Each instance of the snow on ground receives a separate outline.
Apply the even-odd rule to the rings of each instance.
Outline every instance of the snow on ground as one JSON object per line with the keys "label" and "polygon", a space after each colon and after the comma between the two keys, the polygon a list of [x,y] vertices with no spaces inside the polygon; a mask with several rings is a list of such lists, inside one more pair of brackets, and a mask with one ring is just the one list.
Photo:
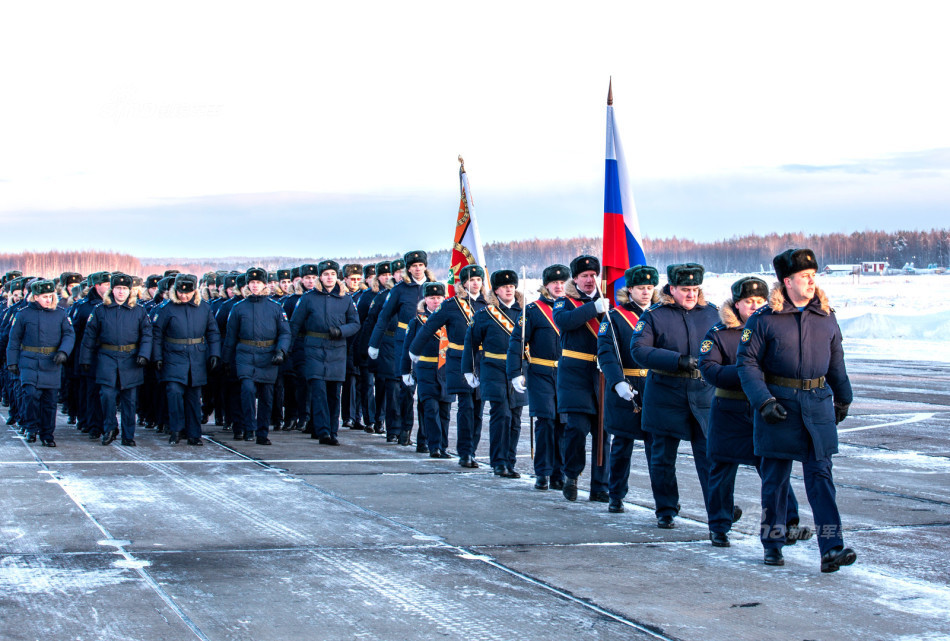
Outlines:
{"label": "snow on ground", "polygon": [[[819,286],[826,291],[840,323],[845,340],[845,349],[848,356],[875,359],[950,362],[950,274],[922,274],[883,276],[819,275]],[[748,274],[706,274],[703,287],[706,299],[718,305],[729,297],[731,283]],[[536,301],[541,280],[528,278],[524,288],[527,300]],[[774,275],[758,275],[771,285],[775,282]],[[665,270],[661,270],[661,281],[665,281]]]}

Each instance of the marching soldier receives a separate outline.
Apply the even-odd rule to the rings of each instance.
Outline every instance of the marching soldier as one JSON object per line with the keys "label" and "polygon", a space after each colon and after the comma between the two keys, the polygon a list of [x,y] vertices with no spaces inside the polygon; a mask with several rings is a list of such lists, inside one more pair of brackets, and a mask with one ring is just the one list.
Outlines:
{"label": "marching soldier", "polygon": [[[78,427],[84,433],[88,433],[90,439],[95,440],[102,436],[104,419],[100,397],[100,393],[93,369],[84,370],[76,357],[75,362],[76,373],[79,377],[79,414]],[[111,273],[102,271],[87,276],[88,294],[70,308],[69,314],[75,331],[76,344],[81,346],[86,324],[94,308],[103,303],[103,296],[109,292]]]}
{"label": "marching soldier", "polygon": [[186,431],[188,445],[202,446],[200,420],[200,389],[207,381],[207,371],[217,369],[220,364],[220,332],[208,304],[203,304],[197,291],[197,279],[194,275],[178,274],[168,292],[169,302],[158,311],[153,326],[153,358],[166,390],[169,420],[170,444],[178,444],[182,430]]}
{"label": "marching soldier", "polygon": [[636,325],[629,348],[637,364],[650,370],[645,386],[641,421],[643,430],[653,436],[650,466],[651,483],[656,507],[657,527],[664,529],[674,528],[674,518],[679,510],[679,497],[675,466],[678,447],[681,440],[690,440],[695,466],[704,497],[704,507],[708,505],[708,461],[706,455],[706,431],[713,390],[701,377],[698,367],[699,346],[705,334],[718,320],[718,307],[705,301],[701,288],[705,271],[701,265],[690,263],[667,266],[668,283],[661,294],[661,301],[646,310]]}
{"label": "marching soldier", "polygon": [[[553,312],[555,301],[564,295],[565,283],[569,277],[569,267],[557,264],[543,269],[539,300],[526,306],[526,311],[518,320],[518,326],[512,333],[508,348],[506,370],[514,390],[524,393],[527,389],[530,416],[536,418],[534,469],[536,479],[534,487],[539,490],[563,489],[561,442],[564,426],[557,412],[556,395],[556,376],[558,360],[561,356],[560,331],[554,321]],[[527,367],[522,355],[527,353]]]}
{"label": "marching soldier", "polygon": [[[305,342],[298,334],[292,333],[292,348],[290,362],[287,366],[293,375],[293,386],[286,385],[289,381],[285,378],[285,387],[292,387],[295,397],[297,419],[295,429],[304,431],[304,433],[314,434],[311,423],[311,403],[310,384],[305,373]],[[286,315],[292,320],[293,314],[296,306],[304,294],[313,290],[319,279],[318,264],[304,264],[299,267],[294,275],[299,276],[299,280],[294,278],[294,292],[285,298],[282,304]]]}
{"label": "marching soldier", "polygon": [[28,434],[27,442],[36,442],[37,432],[43,446],[56,447],[54,436],[56,412],[56,393],[61,384],[62,377],[61,370],[74,346],[75,335],[71,323],[64,310],[58,308],[54,282],[47,280],[36,280],[31,285],[31,295],[26,306],[17,312],[12,321],[6,351],[7,368],[20,380],[23,409],[23,422]]}
{"label": "marching soldier", "polygon": [[121,445],[134,447],[136,397],[138,388],[145,382],[144,369],[151,354],[152,336],[151,324],[146,310],[138,304],[132,288],[132,277],[122,274],[112,274],[110,281],[110,291],[103,296],[103,303],[94,309],[86,325],[79,357],[80,365],[84,370],[94,370],[95,381],[99,387],[99,399],[104,419],[102,445],[110,445],[119,434],[119,425],[116,420],[116,405],[118,400],[121,416]]}
{"label": "marching soldier", "polygon": [[557,412],[567,415],[563,441],[564,472],[565,478],[562,493],[567,500],[575,501],[577,497],[577,478],[584,471],[587,434],[592,436],[590,501],[608,502],[606,465],[598,463],[598,456],[605,448],[603,434],[599,433],[597,417],[599,410],[598,391],[600,380],[596,365],[597,351],[597,336],[600,324],[600,316],[609,309],[609,300],[602,296],[597,286],[597,276],[600,271],[600,261],[593,256],[581,255],[571,262],[571,280],[565,285],[565,295],[555,302],[553,317],[561,333],[561,357],[558,362],[557,385]]}
{"label": "marching soldier", "polygon": [[418,394],[420,409],[420,424],[424,425],[424,433],[430,458],[452,458],[447,452],[451,404],[454,399],[448,392],[445,368],[448,341],[445,327],[441,328],[425,342],[419,354],[411,353],[410,349],[418,332],[427,323],[429,318],[445,300],[445,285],[440,282],[428,282],[423,285],[424,300],[419,303],[416,317],[410,321],[401,358],[403,383],[410,388],[418,383]]}
{"label": "marching soldier", "polygon": [[[278,366],[278,373],[274,385],[272,416],[272,424],[275,430],[289,430],[290,426],[285,408],[285,388],[284,379],[285,365],[289,359],[285,356],[284,362]],[[276,287],[271,292],[271,299],[283,308],[282,302],[288,292],[292,291],[291,270],[286,268],[282,268],[275,271]]]}
{"label": "marching soldier", "polygon": [[[154,360],[150,360],[145,369],[145,386],[153,390],[149,393],[150,403],[146,408],[147,415],[146,428],[155,427],[158,434],[164,432],[168,424],[168,409],[166,389],[161,379]],[[174,277],[158,277],[158,281],[153,298],[149,302],[147,309],[153,329],[153,340],[154,338],[154,327],[157,317],[164,306],[168,304],[167,291],[174,285]]]}
{"label": "marching soldier", "polygon": [[601,323],[598,338],[598,361],[605,378],[604,429],[612,437],[609,459],[608,489],[609,497],[608,512],[623,513],[623,499],[627,495],[633,445],[636,439],[643,440],[648,468],[651,454],[652,436],[641,427],[641,408],[647,371],[639,368],[626,347],[630,344],[634,330],[645,309],[658,301],[659,297],[655,288],[658,282],[658,271],[653,267],[637,265],[625,271],[625,287],[617,291],[617,306],[608,313],[610,317]]}
{"label": "marching soldier", "polygon": [[340,272],[339,264],[331,260],[324,260],[317,267],[319,278],[313,290],[300,298],[291,319],[291,333],[302,346],[304,363],[303,373],[309,384],[309,395],[314,428],[311,437],[326,445],[340,445],[337,436],[339,421],[341,384],[346,374],[346,339],[358,332],[359,322],[356,308],[337,276]]}
{"label": "marching soldier", "polygon": [[[347,362],[346,367],[347,375],[342,387],[341,402],[341,413],[343,420],[343,427],[356,430],[362,430],[363,426],[360,420],[361,410],[357,391],[359,376],[359,370],[357,362],[358,332],[347,339]],[[363,266],[358,264],[345,264],[343,268],[343,277],[341,281],[346,291],[353,301],[358,306],[359,296],[362,290],[363,280]]]}
{"label": "marching soldier", "polygon": [[[11,292],[10,303],[3,315],[2,323],[0,323],[0,350],[5,356],[8,345],[10,334],[16,314],[28,306],[29,283],[34,279],[20,276],[13,279],[10,283]],[[25,419],[24,408],[21,401],[21,388],[18,368],[8,367],[17,363],[6,362],[4,381],[4,393],[8,400],[10,410],[6,421],[6,425],[14,425]]]}
{"label": "marching soldier", "polygon": [[838,451],[837,424],[846,419],[853,395],[844,360],[841,332],[826,295],[815,283],[817,261],[811,249],[790,249],[772,259],[779,282],[770,294],[769,303],[749,318],[740,338],[737,361],[739,378],[753,408],[757,408],[753,433],[755,455],[761,456],[762,496],[761,537],[766,565],[784,565],[781,547],[788,542],[785,524],[789,481],[793,460],[801,461],[807,495],[814,516],[821,557],[821,572],[833,572],[856,561],[856,551],[844,546],[841,519],[836,503],[831,457]]}
{"label": "marching soldier", "polygon": [[[255,439],[258,445],[271,445],[268,435],[273,397],[273,387],[278,375],[278,370],[290,349],[290,333],[288,320],[281,306],[269,297],[266,283],[267,273],[261,268],[251,268],[245,273],[248,295],[232,307],[227,320],[223,356],[240,382],[241,413],[245,416],[243,437],[246,442]],[[234,438],[238,439],[238,432],[235,426]]]}
{"label": "marching soldier", "polygon": [[364,422],[364,431],[368,433],[383,432],[378,412],[375,394],[375,366],[372,360],[368,358],[367,349],[368,336],[372,332],[372,327],[367,328],[367,318],[369,309],[379,290],[376,264],[366,264],[363,269],[363,287],[356,301],[358,315],[361,325],[360,329],[354,338],[355,360],[359,372],[357,393],[360,409]]}
{"label": "marching soldier", "polygon": [[[447,332],[448,346],[445,369],[448,393],[457,397],[457,411],[456,422],[459,465],[468,468],[478,468],[475,456],[480,439],[484,404],[479,389],[470,387],[463,375],[463,353],[466,334],[475,314],[487,305],[484,268],[477,265],[465,265],[459,272],[458,284],[454,297],[443,304],[418,331],[410,347],[411,354],[418,354],[429,339],[444,326]],[[480,371],[480,367],[483,351],[477,351],[469,371]]]}
{"label": "marching soldier", "polygon": [[[247,416],[241,410],[241,383],[231,362],[222,360],[224,367],[208,375],[212,377],[219,373],[223,392],[223,398],[226,423],[231,425],[234,440],[242,440],[246,431],[251,431]],[[234,287],[230,293],[230,297],[214,311],[214,316],[221,338],[226,335],[228,318],[233,307],[244,299],[245,295],[249,293],[246,286],[246,273],[240,273],[235,276]]]}
{"label": "marching soldier", "polygon": [[[467,330],[462,357],[462,371],[466,381],[473,390],[481,385],[482,397],[490,405],[489,437],[490,461],[494,474],[506,478],[521,478],[515,467],[518,441],[520,436],[522,410],[527,400],[525,394],[514,389],[509,382],[506,371],[507,352],[511,336],[521,315],[523,296],[517,291],[518,277],[514,270],[500,270],[492,273],[490,279],[492,294],[488,300],[488,305],[474,315],[472,324]],[[474,372],[475,353],[483,351],[479,372]]]}

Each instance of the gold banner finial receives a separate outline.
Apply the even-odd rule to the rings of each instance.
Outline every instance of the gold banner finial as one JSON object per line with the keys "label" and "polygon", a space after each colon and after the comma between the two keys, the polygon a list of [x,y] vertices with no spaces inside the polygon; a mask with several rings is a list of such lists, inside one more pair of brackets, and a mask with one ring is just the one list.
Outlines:
{"label": "gold banner finial", "polygon": [[612,96],[612,77],[611,75],[609,82],[608,95],[607,100],[607,104],[608,106],[612,106],[613,99]]}

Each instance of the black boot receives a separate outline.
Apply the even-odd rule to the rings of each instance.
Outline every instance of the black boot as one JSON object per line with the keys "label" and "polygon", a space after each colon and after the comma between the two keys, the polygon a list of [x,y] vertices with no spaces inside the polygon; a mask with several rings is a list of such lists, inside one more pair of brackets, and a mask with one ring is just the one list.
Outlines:
{"label": "black boot", "polygon": [[562,492],[565,498],[570,501],[576,501],[578,492],[577,483],[577,479],[565,478],[564,481],[564,486]]}

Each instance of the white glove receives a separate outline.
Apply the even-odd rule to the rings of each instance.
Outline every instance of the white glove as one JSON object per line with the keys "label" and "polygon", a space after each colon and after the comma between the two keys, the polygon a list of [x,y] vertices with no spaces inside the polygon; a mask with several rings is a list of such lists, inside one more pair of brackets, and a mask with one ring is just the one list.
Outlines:
{"label": "white glove", "polygon": [[410,374],[406,374],[402,375],[402,379],[405,386],[410,387],[414,385],[415,381],[413,376],[410,372]]}
{"label": "white glove", "polygon": [[594,301],[595,307],[597,313],[606,313],[609,309],[609,299],[605,297],[600,297]]}
{"label": "white glove", "polygon": [[368,349],[368,353],[369,357],[373,360],[377,360],[379,353],[379,348],[369,347]]}
{"label": "white glove", "polygon": [[526,381],[524,375],[520,375],[511,380],[512,387],[519,393],[526,393]]}
{"label": "white glove", "polygon": [[614,386],[615,392],[625,401],[632,401],[637,393],[627,381],[621,381]]}
{"label": "white glove", "polygon": [[415,354],[410,351],[408,355],[412,363],[415,364],[419,362],[419,356]]}
{"label": "white glove", "polygon": [[478,387],[480,383],[477,377],[472,373],[465,373],[464,376],[467,383],[470,387],[474,389]]}

